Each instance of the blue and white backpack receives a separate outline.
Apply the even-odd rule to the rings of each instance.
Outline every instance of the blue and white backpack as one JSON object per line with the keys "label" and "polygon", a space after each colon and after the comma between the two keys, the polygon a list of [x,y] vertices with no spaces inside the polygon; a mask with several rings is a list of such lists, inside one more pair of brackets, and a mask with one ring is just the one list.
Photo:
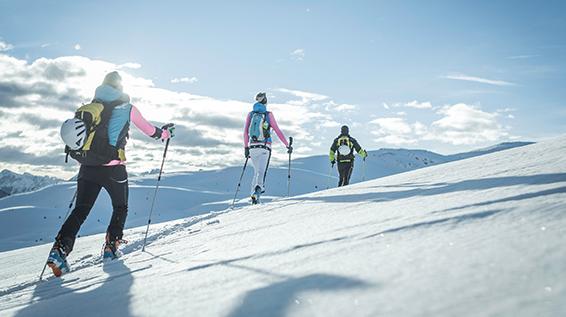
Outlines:
{"label": "blue and white backpack", "polygon": [[250,113],[250,121],[249,130],[248,130],[250,142],[267,142],[270,137],[270,129],[271,127],[269,121],[269,112],[260,112],[254,111]]}

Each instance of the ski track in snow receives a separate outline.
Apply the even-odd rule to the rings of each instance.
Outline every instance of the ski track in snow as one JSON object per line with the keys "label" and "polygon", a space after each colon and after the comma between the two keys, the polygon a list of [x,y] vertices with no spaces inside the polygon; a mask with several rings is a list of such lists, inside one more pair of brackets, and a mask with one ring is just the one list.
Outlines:
{"label": "ski track in snow", "polygon": [[566,213],[566,136],[557,139],[493,154],[444,164],[340,188],[274,200],[267,204],[221,210],[150,226],[146,252],[141,252],[145,227],[128,229],[124,236],[131,241],[123,247],[124,256],[118,261],[102,262],[99,255],[103,238],[102,234],[80,237],[69,259],[72,271],[61,278],[48,277],[40,283],[36,280],[50,245],[33,246],[0,253],[0,315],[9,316],[250,316],[566,316]]}

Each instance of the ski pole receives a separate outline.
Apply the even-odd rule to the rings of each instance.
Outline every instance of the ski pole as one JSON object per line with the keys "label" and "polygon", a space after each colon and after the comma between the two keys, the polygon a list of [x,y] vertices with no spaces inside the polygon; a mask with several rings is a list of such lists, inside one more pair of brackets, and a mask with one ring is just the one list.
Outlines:
{"label": "ski pole", "polygon": [[[66,220],[70,213],[72,207],[77,195],[77,190],[75,190],[74,194],[69,204],[67,212],[63,220],[64,221]],[[40,282],[41,281],[44,273],[47,266],[47,260],[49,259],[49,255],[48,258],[45,262],[41,273],[39,277]]]}
{"label": "ski pole", "polygon": [[[289,151],[288,169],[288,176],[287,193],[287,197],[291,196],[290,195],[290,191],[291,173],[291,158],[292,150]],[[289,148],[290,150],[293,142],[293,138],[291,137],[289,137]]]}
{"label": "ski pole", "polygon": [[145,251],[146,242],[149,228],[151,222],[151,218],[157,193],[159,187],[159,183],[161,179],[163,169],[167,151],[170,140],[170,138],[168,138],[166,142],[160,169],[159,174],[154,193],[150,210],[147,226],[144,238],[144,240],[142,248],[142,252]]}
{"label": "ski pole", "polygon": [[330,187],[331,175],[333,168],[333,164],[330,164],[328,167],[328,173],[327,184],[327,188],[325,189],[329,189]]}
{"label": "ski pole", "polygon": [[236,198],[240,188],[242,179],[249,159],[249,157],[246,157],[246,159],[240,176],[239,181],[237,185],[236,191],[231,206],[232,210],[234,207]]}
{"label": "ski pole", "polygon": [[365,181],[366,167],[366,160],[367,159],[363,158],[362,176],[362,181]]}

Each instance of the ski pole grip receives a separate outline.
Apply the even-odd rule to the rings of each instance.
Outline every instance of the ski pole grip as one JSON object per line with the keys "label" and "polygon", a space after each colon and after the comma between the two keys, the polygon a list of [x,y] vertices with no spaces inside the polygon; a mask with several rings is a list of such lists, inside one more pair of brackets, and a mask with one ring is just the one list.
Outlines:
{"label": "ski pole grip", "polygon": [[290,147],[293,143],[293,137],[289,137],[289,145]]}

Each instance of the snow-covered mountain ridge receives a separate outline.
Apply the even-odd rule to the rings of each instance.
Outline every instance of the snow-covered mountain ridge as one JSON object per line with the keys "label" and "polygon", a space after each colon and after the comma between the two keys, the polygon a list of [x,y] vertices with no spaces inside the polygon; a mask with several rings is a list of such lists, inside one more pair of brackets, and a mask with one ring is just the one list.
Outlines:
{"label": "snow-covered mountain ridge", "polygon": [[[372,151],[368,151],[370,158],[368,162],[374,159],[382,160],[380,166],[370,166],[364,179],[370,179],[393,174],[427,166],[475,156],[520,146],[531,144],[531,142],[510,142],[499,144],[486,149],[479,150],[446,156],[432,152],[423,150],[405,149],[383,149]],[[41,176],[37,176],[27,173],[21,174],[5,169],[0,172],[0,198],[10,195],[37,190],[50,185],[59,183],[64,181],[55,177]],[[327,156],[314,156],[294,161],[300,164],[304,164],[309,161],[316,160],[319,164],[307,163],[311,168],[314,166],[327,166]],[[141,176],[155,174],[159,173],[159,169],[155,169],[150,172],[139,175],[130,174],[132,176]],[[354,179],[361,180],[362,176],[360,170],[354,174]],[[75,181],[77,177],[74,177],[68,181]],[[318,172],[328,172],[322,169]],[[369,166],[374,163],[368,163]]]}
{"label": "snow-covered mountain ridge", "polygon": [[0,198],[10,195],[14,194],[27,192],[32,191],[54,184],[61,182],[62,180],[54,177],[44,176],[37,176],[27,173],[19,174],[6,169],[5,169],[0,172]]}
{"label": "snow-covered mountain ridge", "polygon": [[[15,195],[0,200],[0,251],[41,244],[53,240],[60,225],[68,211],[68,206],[76,188],[76,182],[63,182],[34,192]],[[152,219],[153,224],[225,209],[231,203],[241,171],[241,166],[209,171],[168,173],[165,165],[165,174],[161,182]],[[402,149],[382,149],[369,152],[369,156],[365,163],[357,159],[351,183],[359,182],[363,179],[371,179],[404,172],[450,161],[447,157],[429,151]],[[337,182],[336,171],[331,169],[327,156],[315,156],[293,160],[292,166],[291,195],[298,195],[335,187]],[[130,178],[129,205],[129,213],[125,228],[140,226],[147,222],[151,200],[153,196],[157,175],[146,175]],[[89,216],[79,232],[81,236],[105,232],[111,215],[110,202],[107,193],[101,194]],[[267,177],[267,191],[264,202],[287,195],[287,165],[270,167]],[[247,204],[250,190],[251,176],[251,169],[248,165],[237,200],[238,207]],[[481,150],[473,153],[480,156]],[[26,223],[25,227],[21,228],[20,223]]]}
{"label": "snow-covered mountain ridge", "polygon": [[267,204],[218,211],[151,226],[146,252],[140,252],[145,227],[132,228],[126,232],[129,243],[121,260],[103,264],[98,257],[103,234],[79,238],[69,259],[74,271],[63,277],[38,283],[37,278],[49,249],[49,244],[0,253],[0,316],[11,316],[290,316],[563,316],[566,312],[566,234],[566,136],[550,141],[439,165],[356,184],[279,200]]}

